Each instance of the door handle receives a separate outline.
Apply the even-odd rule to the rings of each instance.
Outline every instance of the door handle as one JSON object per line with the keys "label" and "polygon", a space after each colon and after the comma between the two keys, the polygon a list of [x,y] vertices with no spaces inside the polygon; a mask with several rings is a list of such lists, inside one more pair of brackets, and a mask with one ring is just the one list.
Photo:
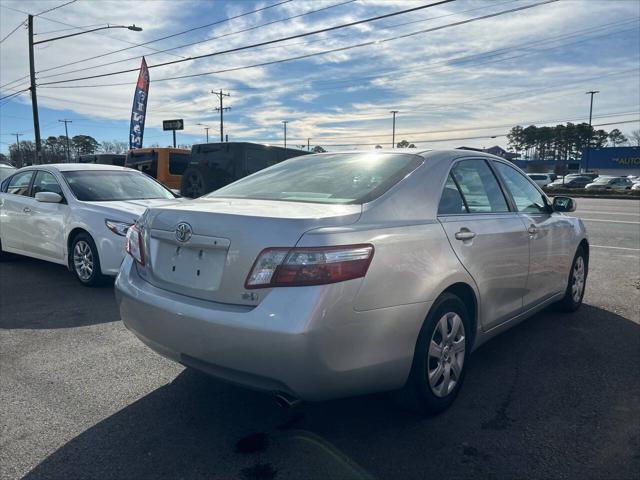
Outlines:
{"label": "door handle", "polygon": [[530,227],[529,225],[528,232],[530,236],[532,236],[536,235],[538,232],[538,228],[533,225],[531,225]]}
{"label": "door handle", "polygon": [[463,226],[456,234],[455,232],[455,238],[459,240],[469,240],[473,239],[476,235],[476,233],[471,231]]}
{"label": "door handle", "polygon": [[23,212],[26,213],[31,213],[31,209],[28,207],[24,207]]}

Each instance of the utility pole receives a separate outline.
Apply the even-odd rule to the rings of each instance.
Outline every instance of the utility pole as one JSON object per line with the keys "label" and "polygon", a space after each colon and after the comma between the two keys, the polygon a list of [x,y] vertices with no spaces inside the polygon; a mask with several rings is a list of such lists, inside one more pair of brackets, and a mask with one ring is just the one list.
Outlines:
{"label": "utility pole", "polygon": [[392,137],[392,148],[394,148],[396,147],[395,140],[395,132],[396,118],[396,114],[400,112],[396,110],[394,110],[389,112],[393,114],[393,118]]}
{"label": "utility pole", "polygon": [[216,111],[219,111],[220,115],[220,142],[222,143],[224,140],[224,136],[223,131],[224,133],[223,118],[223,111],[232,109],[229,107],[223,107],[223,97],[229,97],[231,93],[223,93],[222,88],[219,92],[213,91],[210,92],[218,97],[220,106],[215,108]]}
{"label": "utility pole", "polygon": [[36,83],[34,57],[33,20],[33,15],[29,14],[28,19],[29,55],[30,79],[30,87],[32,102],[32,111],[34,128],[35,142],[35,146],[36,150],[35,155],[34,164],[41,164],[41,142],[38,109],[36,87]]}
{"label": "utility pole", "polygon": [[307,141],[307,151],[310,151],[310,139],[308,136]]}
{"label": "utility pole", "polygon": [[[70,149],[69,142],[68,129],[67,124],[73,122],[70,120],[65,119],[63,120],[57,120],[61,123],[64,123],[65,125],[66,146],[67,159],[67,163],[70,163]],[[174,144],[175,142],[175,130],[174,132]]]}
{"label": "utility pole", "polygon": [[10,134],[16,136],[16,142],[18,150],[19,158],[19,162],[18,168],[21,168],[24,164],[24,160],[23,155],[21,149],[19,137],[24,135],[25,134],[15,133]]}
{"label": "utility pole", "polygon": [[288,147],[287,146],[287,123],[290,123],[287,121],[282,121],[281,123],[283,124],[284,130],[284,148]]}
{"label": "utility pole", "polygon": [[589,91],[585,93],[590,95],[590,99],[589,122],[589,129],[587,149],[585,161],[585,172],[588,172],[589,161],[590,157],[591,142],[592,136],[592,120],[593,102],[593,98],[595,94],[599,93],[599,91]]}
{"label": "utility pole", "polygon": [[209,131],[210,127],[204,127],[206,134],[206,143],[210,142],[209,141]]}

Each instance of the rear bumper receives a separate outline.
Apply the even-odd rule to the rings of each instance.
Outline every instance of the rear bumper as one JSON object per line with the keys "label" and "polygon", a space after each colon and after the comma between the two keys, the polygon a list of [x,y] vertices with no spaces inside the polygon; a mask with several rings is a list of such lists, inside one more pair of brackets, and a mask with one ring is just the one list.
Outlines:
{"label": "rear bumper", "polygon": [[123,323],[153,350],[175,361],[201,370],[221,379],[259,390],[281,391],[305,400],[322,400],[400,388],[406,382],[411,366],[417,335],[431,303],[422,303],[358,312],[352,306],[362,280],[355,280],[331,285],[274,289],[255,307],[230,305],[194,299],[157,288],[140,278],[131,259],[126,257],[116,283],[116,294]]}

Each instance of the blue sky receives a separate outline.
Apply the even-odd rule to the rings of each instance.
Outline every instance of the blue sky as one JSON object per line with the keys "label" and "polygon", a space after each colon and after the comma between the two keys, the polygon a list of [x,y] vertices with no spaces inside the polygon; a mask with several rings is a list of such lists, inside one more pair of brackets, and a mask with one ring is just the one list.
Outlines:
{"label": "blue sky", "polygon": [[[620,128],[625,134],[640,127],[640,2],[636,0],[566,0],[396,40],[272,65],[170,81],[162,78],[235,68],[329,50],[428,29],[540,2],[542,0],[459,0],[452,3],[341,30],[234,53],[152,69],[144,144],[169,145],[171,132],[161,132],[162,119],[184,118],[186,130],[178,134],[179,144],[204,142],[204,124],[210,126],[210,139],[218,138],[217,98],[209,91],[222,89],[230,94],[224,127],[231,140],[282,144],[282,120],[288,120],[288,145],[310,142],[331,150],[370,149],[376,143],[391,146],[391,110],[398,110],[396,141],[405,138],[423,148],[506,145],[504,135],[511,125],[588,120],[588,90],[600,90],[594,102],[594,124],[611,123],[602,129]],[[36,46],[36,67],[39,84],[138,67],[143,54],[150,65],[283,37],[430,3],[426,1],[382,0],[291,0],[260,12],[225,21],[230,17],[284,1],[152,1],[80,0],[35,18],[35,31],[43,38],[79,31],[62,29],[109,24],[138,24],[144,31],[108,30]],[[136,73],[38,87],[42,137],[65,134],[59,119],[72,119],[69,135],[88,134],[99,140],[126,140]],[[0,102],[0,151],[6,152],[15,132],[23,133],[22,140],[33,140],[30,100],[27,93]],[[21,78],[28,73],[27,32],[22,27],[0,44],[0,86]],[[26,17],[22,12],[37,13],[62,4],[63,0],[48,1],[0,0],[0,37],[4,37]],[[53,68],[218,21],[222,23],[63,68]],[[0,89],[0,97],[26,87],[25,78]],[[207,40],[181,49],[176,46]]]}

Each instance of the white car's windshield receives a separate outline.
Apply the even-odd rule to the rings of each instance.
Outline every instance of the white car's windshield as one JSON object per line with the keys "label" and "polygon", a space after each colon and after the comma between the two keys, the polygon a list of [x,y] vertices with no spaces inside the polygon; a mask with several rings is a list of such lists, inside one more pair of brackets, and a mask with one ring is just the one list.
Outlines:
{"label": "white car's windshield", "polygon": [[154,180],[144,174],[136,172],[102,170],[100,171],[67,171],[63,174],[76,198],[82,201],[112,201],[146,199],[171,199],[175,197],[172,193]]}
{"label": "white car's windshield", "polygon": [[408,154],[372,153],[329,154],[325,155],[296,157],[263,170],[207,195],[207,197],[229,197],[322,203],[364,203],[378,197],[423,162],[419,156]]}

